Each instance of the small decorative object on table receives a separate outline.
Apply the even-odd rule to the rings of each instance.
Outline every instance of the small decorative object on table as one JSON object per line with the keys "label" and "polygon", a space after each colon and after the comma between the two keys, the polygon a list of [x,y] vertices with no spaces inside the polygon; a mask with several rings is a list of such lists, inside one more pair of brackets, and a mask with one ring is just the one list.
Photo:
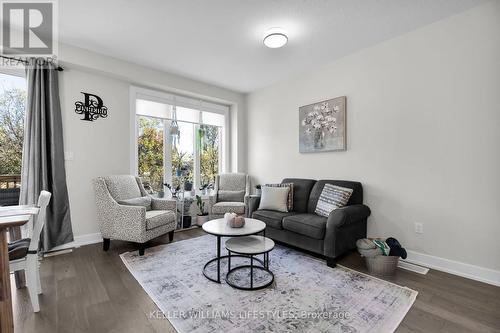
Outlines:
{"label": "small decorative object on table", "polygon": [[224,215],[224,219],[225,219],[228,226],[232,228],[241,228],[245,225],[245,221],[244,217],[238,216],[234,213],[227,213]]}

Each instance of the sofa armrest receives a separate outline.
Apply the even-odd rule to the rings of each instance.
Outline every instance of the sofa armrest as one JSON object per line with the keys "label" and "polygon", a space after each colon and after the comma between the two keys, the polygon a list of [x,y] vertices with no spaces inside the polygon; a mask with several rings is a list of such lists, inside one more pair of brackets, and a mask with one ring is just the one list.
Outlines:
{"label": "sofa armrest", "polygon": [[113,234],[120,234],[125,231],[128,233],[132,233],[135,235],[140,235],[146,231],[146,207],[116,204],[112,209],[113,221]]}
{"label": "sofa armrest", "polygon": [[330,214],[328,218],[326,227],[327,233],[329,229],[335,229],[344,225],[354,223],[358,221],[365,220],[371,213],[371,209],[367,206],[362,204],[353,205],[347,206],[333,210]]}
{"label": "sofa armrest", "polygon": [[262,198],[258,195],[249,195],[247,199],[248,217],[252,217],[253,212],[257,210],[260,204],[260,199]]}
{"label": "sofa armrest", "polygon": [[155,210],[168,210],[176,212],[176,200],[174,199],[166,199],[151,197],[152,201],[152,209]]}
{"label": "sofa armrest", "polygon": [[247,174],[245,178],[246,179],[245,186],[245,197],[249,196],[251,193],[251,183],[250,176]]}
{"label": "sofa armrest", "polygon": [[355,248],[355,243],[358,238],[366,237],[366,225],[367,219],[371,212],[369,207],[361,204],[342,207],[331,212],[327,220],[324,244],[324,255],[328,258],[335,258],[351,248]]}
{"label": "sofa armrest", "polygon": [[217,202],[217,192],[215,192],[215,193],[208,196],[208,212],[210,216],[210,220],[212,217],[212,208]]}
{"label": "sofa armrest", "polygon": [[123,205],[115,202],[108,205],[107,209],[103,212],[98,210],[98,214],[104,214],[99,218],[103,219],[107,219],[109,224],[107,226],[101,225],[101,233],[103,237],[128,241],[138,241],[146,231],[146,207],[137,206]]}
{"label": "sofa armrest", "polygon": [[208,196],[208,203],[210,207],[217,203],[217,193],[215,193]]}

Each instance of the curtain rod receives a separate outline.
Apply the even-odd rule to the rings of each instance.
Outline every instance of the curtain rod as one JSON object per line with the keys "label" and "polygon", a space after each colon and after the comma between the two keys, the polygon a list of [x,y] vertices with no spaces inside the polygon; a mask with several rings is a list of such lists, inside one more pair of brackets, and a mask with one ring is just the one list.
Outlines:
{"label": "curtain rod", "polygon": [[[8,59],[9,60],[13,60],[24,63],[24,64],[28,64],[28,61],[27,61],[23,59],[19,59],[11,57],[7,57],[7,56],[0,55],[0,58]],[[63,71],[64,69],[63,67],[59,66],[54,69],[58,71]]]}

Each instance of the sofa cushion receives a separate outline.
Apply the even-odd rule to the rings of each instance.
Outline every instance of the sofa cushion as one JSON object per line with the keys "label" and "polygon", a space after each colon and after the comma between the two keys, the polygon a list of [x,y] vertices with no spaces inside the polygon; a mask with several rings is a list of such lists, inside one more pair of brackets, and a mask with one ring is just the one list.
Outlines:
{"label": "sofa cushion", "polygon": [[270,210],[282,212],[288,212],[288,205],[287,207],[288,196],[290,188],[288,187],[275,187],[263,186],[261,189],[262,192],[259,206],[259,210]]}
{"label": "sofa cushion", "polygon": [[175,214],[173,211],[165,210],[149,210],[151,211],[146,211],[146,230],[150,230],[155,228],[172,222],[175,221]]}
{"label": "sofa cushion", "polygon": [[314,180],[308,179],[288,178],[282,179],[282,183],[293,183],[294,187],[294,197],[293,210],[298,213],[306,213],[308,205],[309,197],[311,191],[316,181]]}
{"label": "sofa cushion", "polygon": [[325,233],[326,228],[327,218],[314,214],[296,214],[296,215],[285,217],[283,220],[283,228],[287,230],[313,238],[318,239],[324,239]]}
{"label": "sofa cushion", "polygon": [[269,227],[271,227],[277,229],[283,229],[282,224],[282,219],[287,216],[291,216],[295,214],[296,213],[290,212],[280,212],[269,210],[257,210],[252,214],[252,218],[254,218],[263,221]]}
{"label": "sofa cushion", "polygon": [[117,200],[117,201],[120,205],[139,206],[145,207],[147,211],[151,210],[152,200],[150,196],[145,196],[141,197],[123,200]]}
{"label": "sofa cushion", "polygon": [[246,188],[247,175],[243,173],[228,173],[224,174],[220,174],[219,179],[218,190],[222,190],[235,191],[245,190]]}
{"label": "sofa cushion", "polygon": [[349,199],[346,206],[363,203],[363,191],[361,183],[357,182],[350,181],[336,180],[318,180],[315,184],[310,193],[309,201],[307,211],[309,213],[314,213],[317,205],[318,200],[323,190],[323,188],[326,183],[342,187],[353,189],[353,192]]}
{"label": "sofa cushion", "polygon": [[218,202],[212,206],[212,214],[221,215],[228,213],[245,214],[245,203],[241,202]]}
{"label": "sofa cushion", "polygon": [[344,207],[347,203],[353,191],[352,189],[338,186],[326,183],[324,186],[321,194],[318,200],[317,205],[315,211],[316,214],[321,216],[328,217],[332,211],[338,208]]}
{"label": "sofa cushion", "polygon": [[31,240],[30,238],[26,238],[22,239],[19,239],[8,244],[8,250],[9,260],[15,260],[24,258],[27,254],[29,249],[29,247]]}
{"label": "sofa cushion", "polygon": [[217,194],[217,201],[220,202],[242,202],[244,201],[245,191],[243,190],[239,191],[219,190]]}
{"label": "sofa cushion", "polygon": [[109,192],[112,198],[116,200],[123,200],[140,197],[142,196],[135,176],[127,175],[118,175],[112,176],[104,177],[105,182]]}
{"label": "sofa cushion", "polygon": [[289,211],[293,211],[293,194],[294,192],[293,183],[279,183],[275,184],[266,184],[265,187],[288,187],[289,189],[287,200],[287,210]]}

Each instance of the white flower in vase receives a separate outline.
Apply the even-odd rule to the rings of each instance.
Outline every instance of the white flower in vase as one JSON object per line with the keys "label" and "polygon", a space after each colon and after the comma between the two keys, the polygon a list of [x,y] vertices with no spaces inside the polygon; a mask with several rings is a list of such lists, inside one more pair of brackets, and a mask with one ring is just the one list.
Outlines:
{"label": "white flower in vase", "polygon": [[324,147],[325,143],[325,136],[334,134],[337,130],[337,119],[333,115],[339,111],[339,106],[331,106],[327,101],[319,104],[314,105],[311,112],[307,113],[301,123],[304,128],[304,133],[313,138],[315,147],[320,149]]}

